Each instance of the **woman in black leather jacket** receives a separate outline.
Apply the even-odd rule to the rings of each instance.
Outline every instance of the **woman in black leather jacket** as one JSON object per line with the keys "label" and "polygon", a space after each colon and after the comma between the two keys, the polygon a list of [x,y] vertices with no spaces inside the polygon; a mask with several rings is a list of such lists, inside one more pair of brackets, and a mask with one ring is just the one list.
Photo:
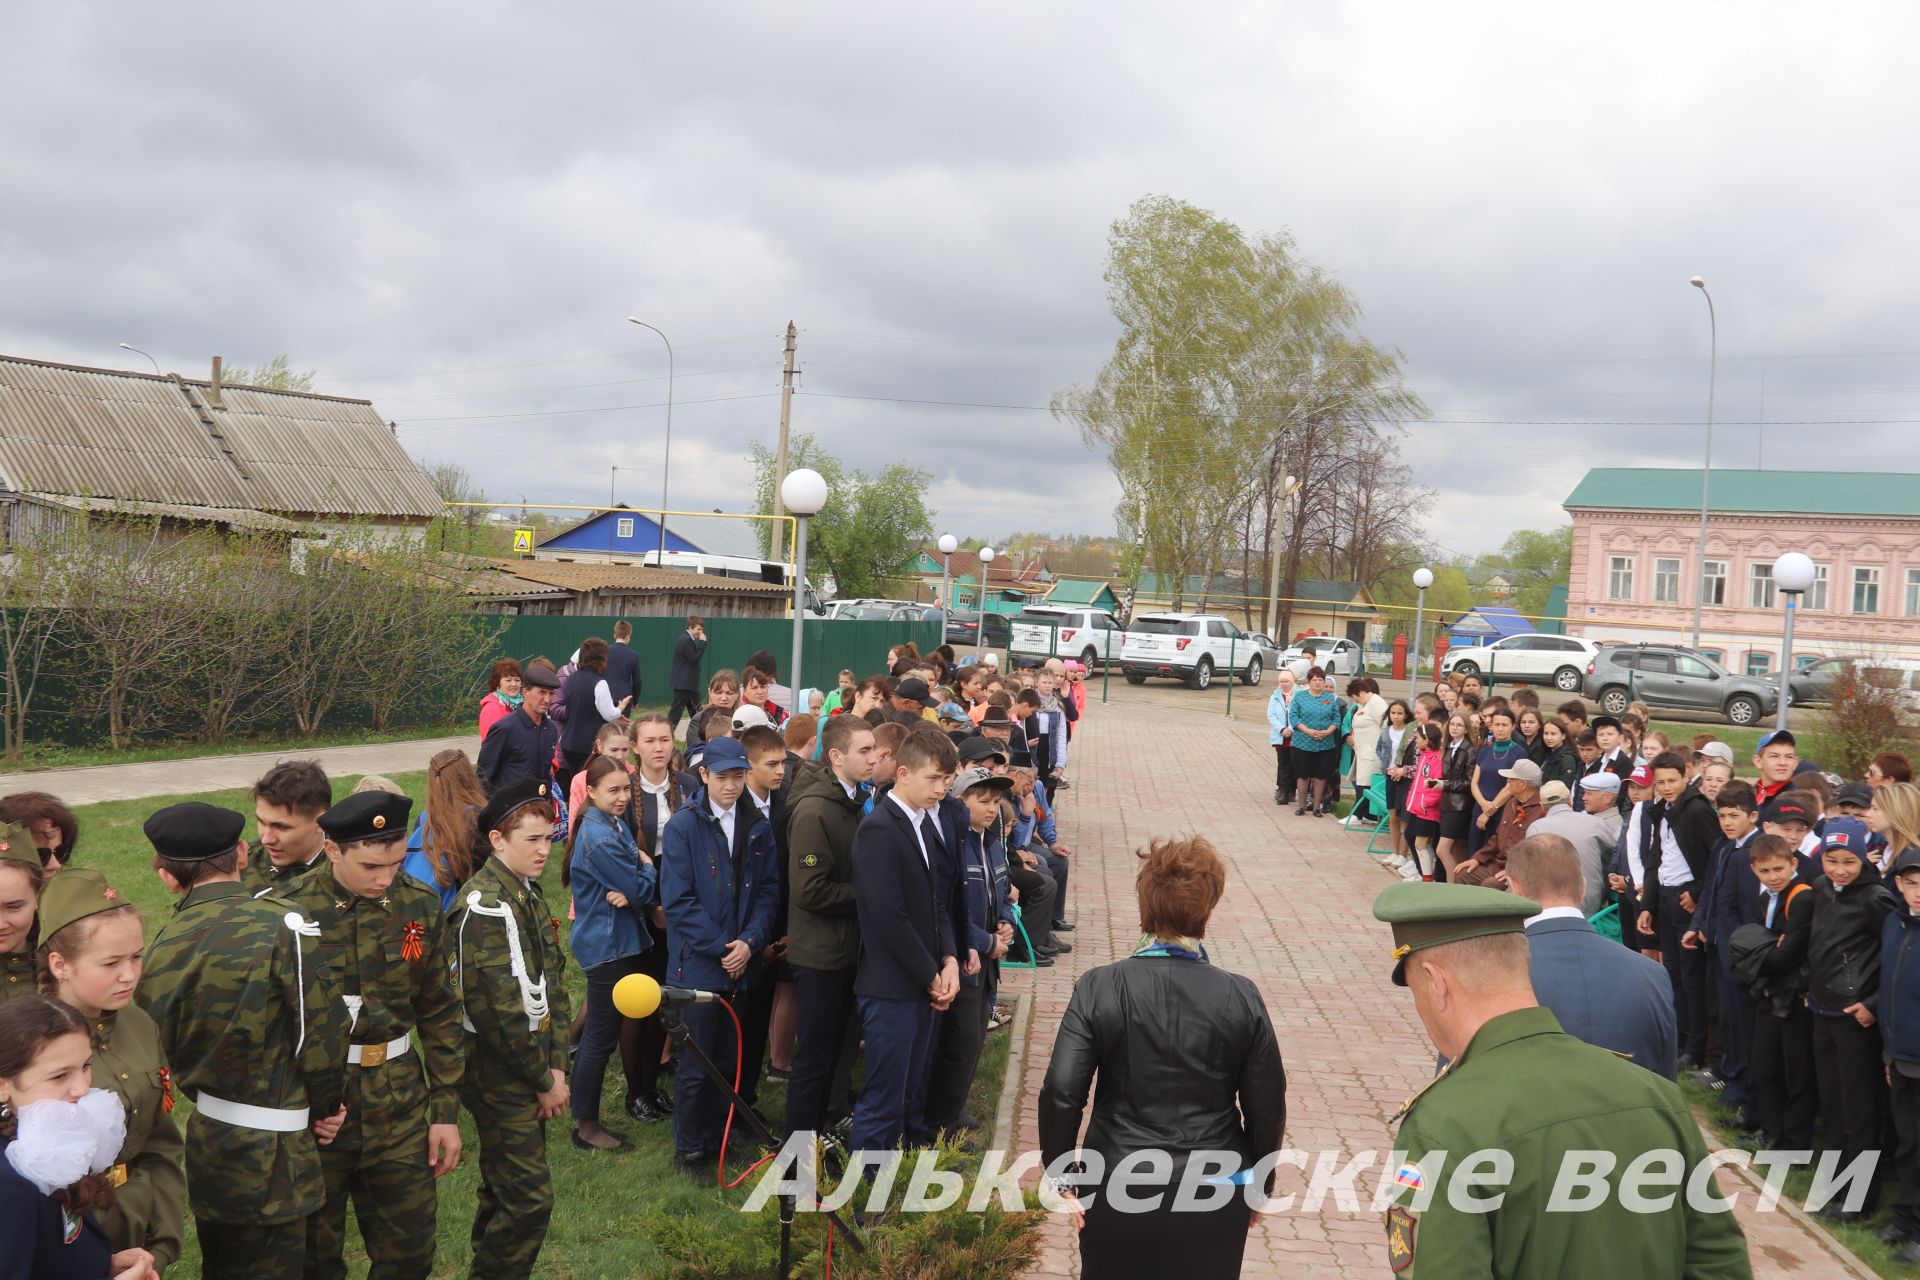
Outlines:
{"label": "woman in black leather jacket", "polygon": [[1444,770],[1442,786],[1445,793],[1440,808],[1438,853],[1439,864],[1448,878],[1465,853],[1469,835],[1471,777],[1478,749],[1477,735],[1467,714],[1461,710],[1448,715],[1443,753]]}
{"label": "woman in black leather jacket", "polygon": [[[1089,971],[1078,980],[1057,1036],[1039,1106],[1039,1134],[1046,1165],[1081,1147],[1101,1158],[1079,1189],[1091,1203],[1077,1216],[1083,1277],[1177,1275],[1183,1280],[1238,1276],[1256,1205],[1271,1192],[1271,1172],[1255,1186],[1235,1183],[1232,1194],[1185,1212],[1175,1208],[1185,1165],[1201,1153],[1215,1153],[1214,1180],[1249,1169],[1279,1148],[1285,1121],[1285,1076],[1274,1030],[1260,993],[1250,980],[1210,965],[1200,938],[1225,886],[1225,865],[1204,837],[1155,842],[1145,851],[1136,883],[1145,938],[1132,957]],[[1160,1200],[1150,1212],[1116,1211],[1100,1184],[1100,1174],[1135,1152],[1163,1151],[1170,1160],[1163,1185],[1132,1181],[1130,1195],[1134,1201]],[[1084,1143],[1077,1139],[1095,1073],[1100,1081]]]}

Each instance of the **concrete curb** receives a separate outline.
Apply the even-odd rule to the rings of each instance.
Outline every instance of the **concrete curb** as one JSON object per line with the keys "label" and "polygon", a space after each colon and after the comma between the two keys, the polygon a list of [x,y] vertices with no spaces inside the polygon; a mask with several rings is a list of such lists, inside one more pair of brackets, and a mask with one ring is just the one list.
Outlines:
{"label": "concrete curb", "polygon": [[1019,993],[1013,1025],[1005,1031],[1011,1037],[1002,1088],[997,1102],[988,1149],[1008,1151],[1015,1135],[1014,1112],[1021,1086],[1022,1074],[1034,1002],[1033,993]]}

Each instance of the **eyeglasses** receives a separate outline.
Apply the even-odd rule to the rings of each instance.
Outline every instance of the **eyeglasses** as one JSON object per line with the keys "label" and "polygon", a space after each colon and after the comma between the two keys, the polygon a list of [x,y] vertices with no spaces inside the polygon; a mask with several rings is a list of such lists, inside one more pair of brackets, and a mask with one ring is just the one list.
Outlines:
{"label": "eyeglasses", "polygon": [[59,851],[54,849],[36,847],[43,869],[56,861],[60,861],[62,868],[68,863],[62,857]]}

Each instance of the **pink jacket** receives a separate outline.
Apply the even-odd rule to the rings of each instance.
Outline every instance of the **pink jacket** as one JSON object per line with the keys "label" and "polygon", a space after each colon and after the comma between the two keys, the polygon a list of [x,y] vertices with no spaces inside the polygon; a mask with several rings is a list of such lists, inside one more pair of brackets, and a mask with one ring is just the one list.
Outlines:
{"label": "pink jacket", "polygon": [[495,723],[511,714],[514,710],[491,692],[484,696],[480,704],[478,715],[479,736],[483,742],[488,732]]}
{"label": "pink jacket", "polygon": [[1444,780],[1444,756],[1440,750],[1422,750],[1419,754],[1415,773],[1407,792],[1404,807],[1409,816],[1424,820],[1434,820],[1438,818],[1443,791],[1437,787],[1428,787],[1427,780]]}

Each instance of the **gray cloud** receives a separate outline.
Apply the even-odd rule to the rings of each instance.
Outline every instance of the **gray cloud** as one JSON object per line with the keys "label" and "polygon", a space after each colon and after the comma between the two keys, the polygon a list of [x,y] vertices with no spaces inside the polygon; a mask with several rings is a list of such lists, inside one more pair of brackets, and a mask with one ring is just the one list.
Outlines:
{"label": "gray cloud", "polygon": [[859,467],[907,458],[933,471],[941,525],[970,532],[1109,530],[1115,488],[1100,459],[1045,413],[831,398],[827,394],[1030,406],[1095,370],[1112,337],[1101,277],[1107,224],[1145,191],[1171,192],[1257,230],[1284,227],[1367,305],[1369,335],[1400,350],[1436,421],[1410,426],[1405,452],[1439,494],[1427,523],[1439,545],[1482,552],[1518,526],[1546,524],[1587,465],[1698,464],[1705,404],[1706,315],[1688,275],[1707,275],[1722,311],[1716,462],[1750,467],[1763,451],[1768,468],[1913,468],[1916,432],[1920,411],[1920,345],[1910,314],[1912,167],[1893,163],[1920,96],[1904,60],[1920,16],[1892,3],[1847,8],[1615,6],[1603,22],[1548,7],[994,4],[947,10],[876,4],[705,7],[338,4],[239,24],[231,7],[187,2],[162,7],[33,6],[13,15],[0,100],[13,123],[0,171],[0,350],[85,363],[126,364],[122,339],[196,374],[213,351],[248,364],[282,351],[321,369],[323,389],[374,398],[418,457],[459,459],[497,497],[598,502],[616,464],[625,501],[656,500],[666,369],[656,338],[623,322],[640,313],[678,341],[674,505],[737,508],[745,499],[747,445],[773,438],[782,327],[799,322],[804,387],[793,420]]}

